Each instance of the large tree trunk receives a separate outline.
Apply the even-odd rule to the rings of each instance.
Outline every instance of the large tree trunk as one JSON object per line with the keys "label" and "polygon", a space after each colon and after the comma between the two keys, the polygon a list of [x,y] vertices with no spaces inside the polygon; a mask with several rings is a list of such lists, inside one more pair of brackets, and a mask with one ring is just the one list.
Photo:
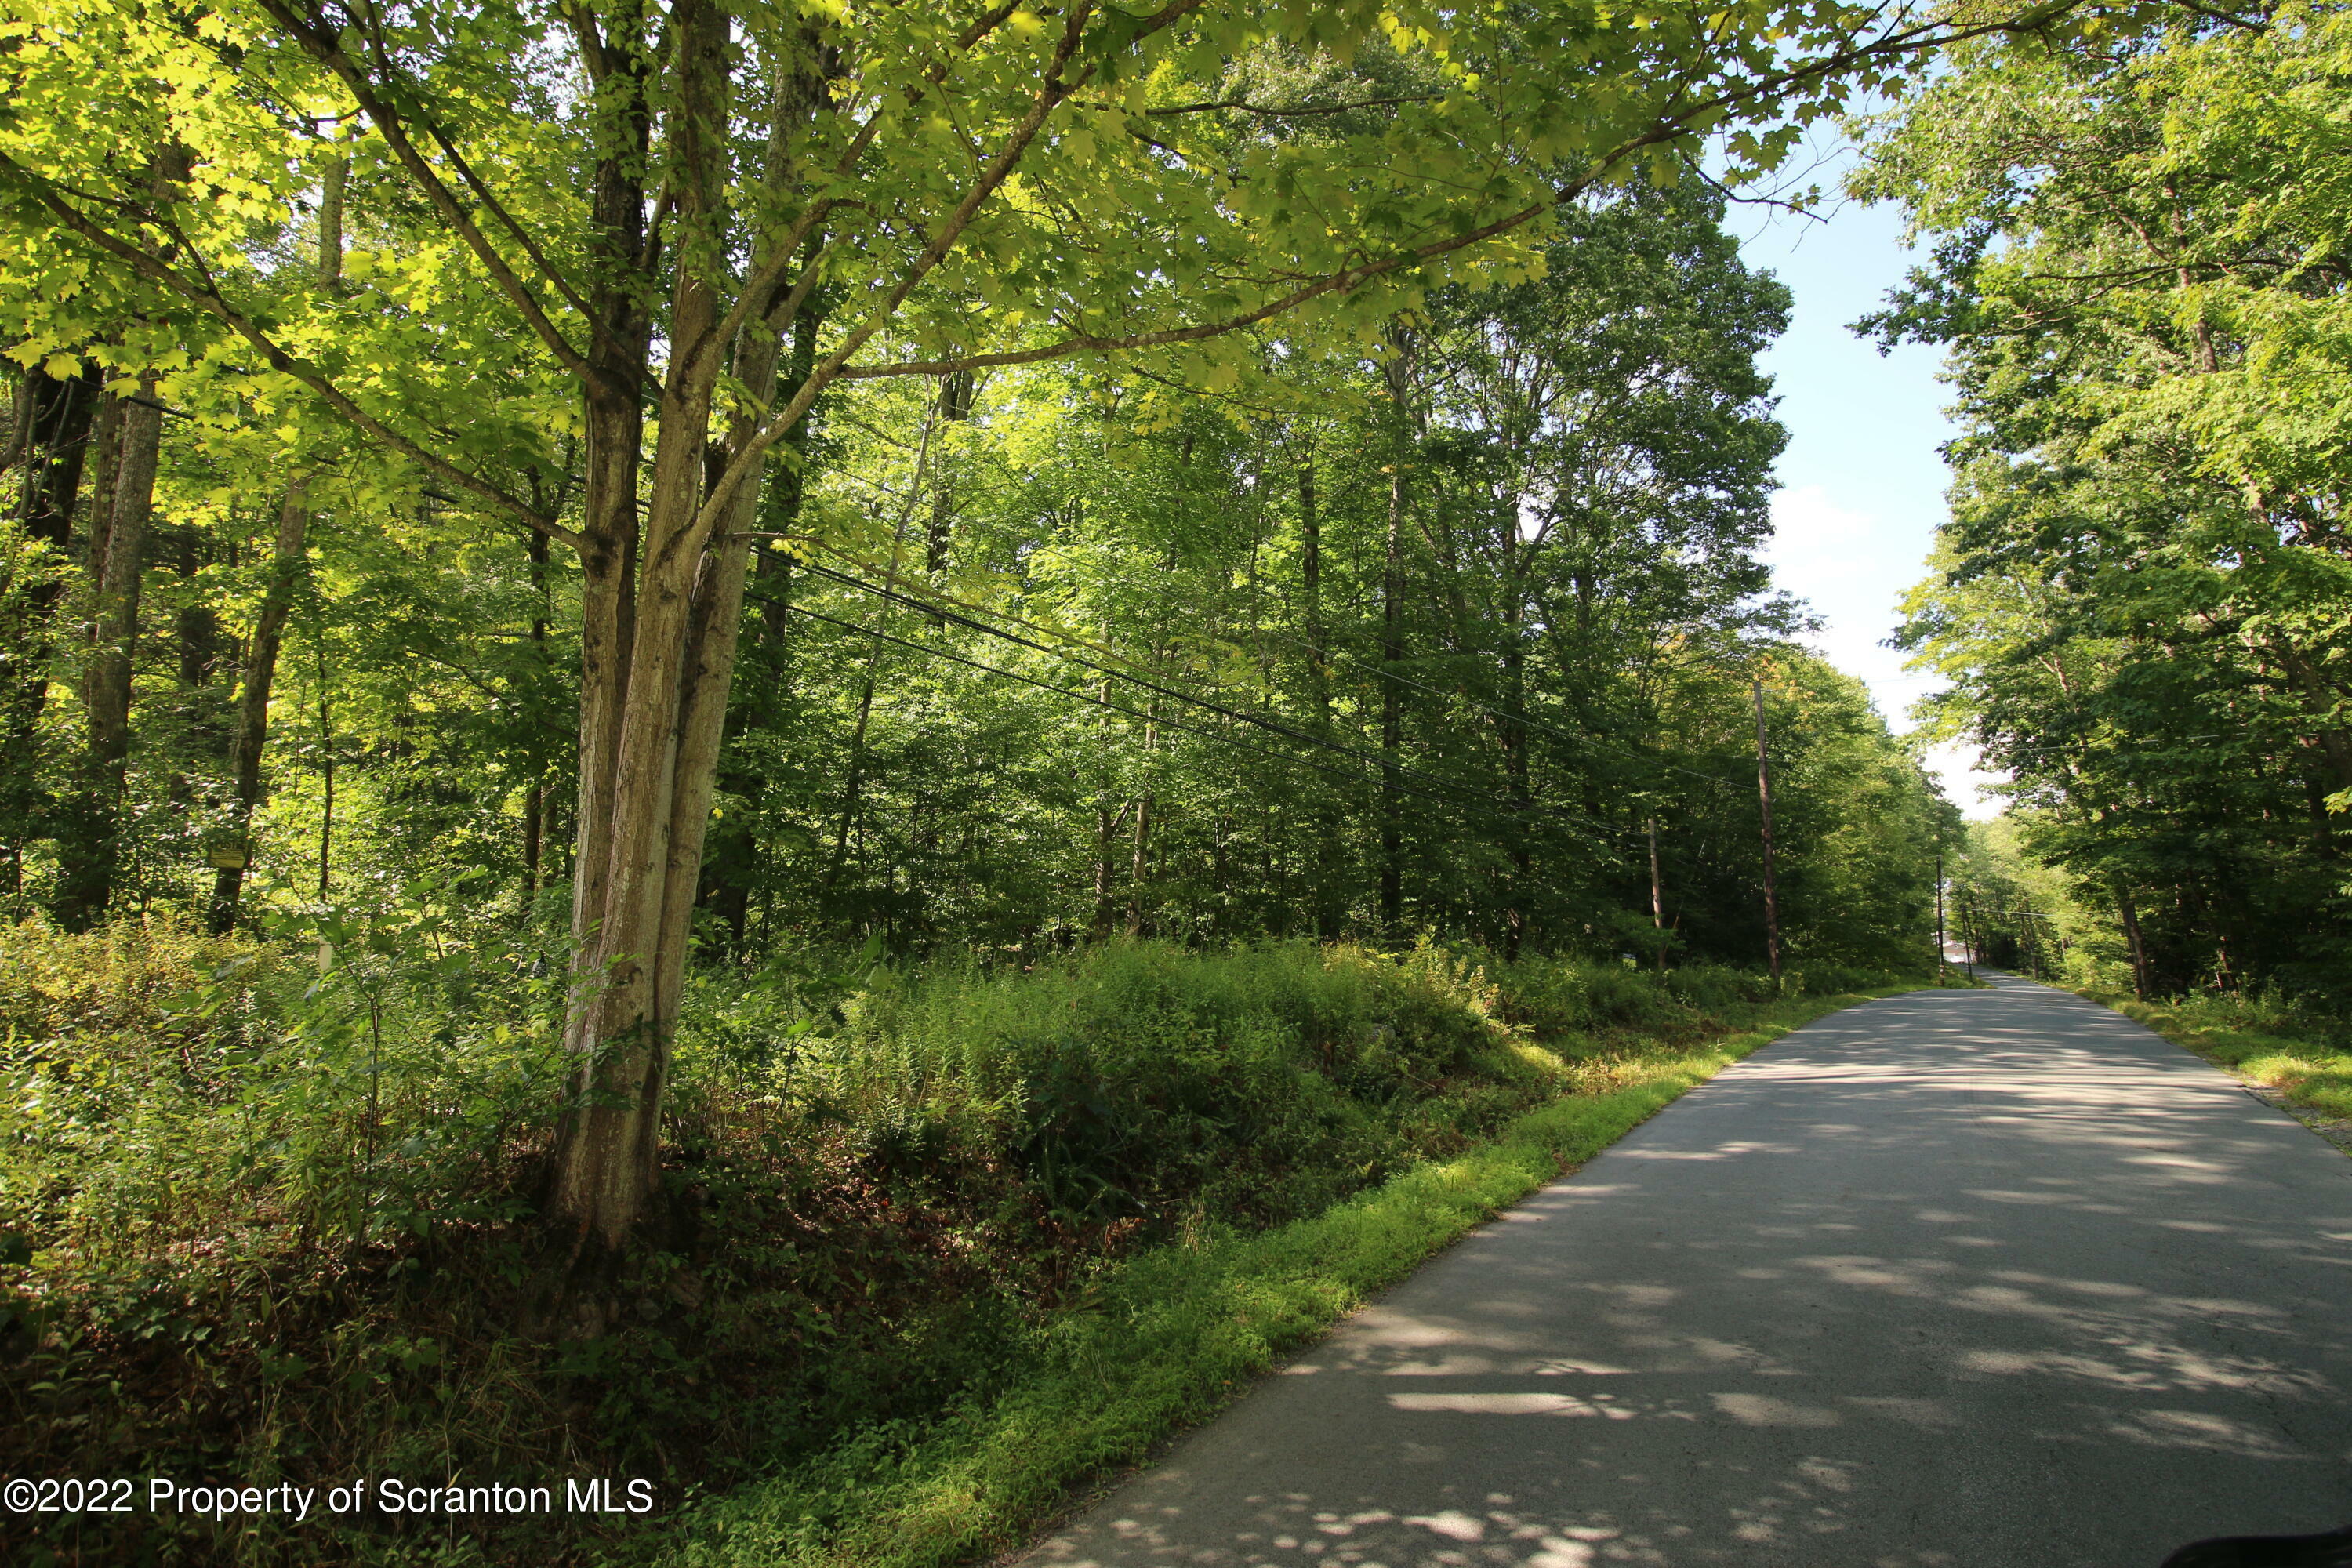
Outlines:
{"label": "large tree trunk", "polygon": [[[674,353],[665,386],[636,588],[630,601],[627,672],[615,710],[608,800],[600,825],[592,822],[583,795],[581,863],[574,880],[583,966],[567,1035],[581,1067],[555,1152],[551,1199],[554,1214],[605,1249],[622,1246],[657,1191],[660,1113],[713,793],[760,489],[755,463],[718,517],[703,520],[706,452],[719,373],[730,366],[761,409],[773,399],[781,334],[797,303],[782,291],[759,304],[758,327],[732,344],[716,342],[724,257],[717,239],[727,179],[728,16],[702,0],[673,6],[677,92],[669,181],[679,239],[668,333]],[[785,179],[791,138],[822,100],[813,57],[779,74],[769,153],[771,181]],[[745,416],[728,434],[730,458],[752,450],[757,421]],[[590,726],[583,721],[583,776]]]}
{"label": "large tree trunk", "polygon": [[591,173],[591,227],[583,395],[581,673],[572,924],[583,994],[593,985],[593,938],[602,910],[607,836],[630,640],[632,593],[639,530],[637,510],[644,421],[641,392],[651,326],[646,303],[655,258],[645,224],[645,172],[653,126],[646,76],[651,68],[643,5],[625,0],[598,16],[583,9],[569,13],[584,69],[593,89],[599,145]]}
{"label": "large tree trunk", "polygon": [[684,716],[705,662],[703,642],[731,661],[732,626],[719,639],[699,637],[703,616],[726,595],[725,567],[706,571],[705,547],[694,525],[702,492],[705,450],[719,360],[707,341],[718,322],[713,226],[725,179],[726,17],[700,0],[674,7],[678,106],[669,178],[677,216],[678,261],[668,329],[673,358],[663,389],[642,554],[627,611],[628,640],[607,650],[620,664],[607,679],[621,689],[583,696],[582,845],[575,881],[575,929],[587,966],[567,1025],[567,1043],[582,1067],[554,1159],[553,1210],[609,1247],[618,1247],[646,1211],[656,1183],[659,1112],[673,1020],[662,1005],[661,980],[682,968],[684,931],[666,925],[667,874],[684,838],[698,857],[707,808],[688,826],[689,801],[679,798]]}
{"label": "large tree trunk", "polygon": [[98,583],[93,619],[93,644],[84,673],[88,740],[72,806],[59,841],[60,867],[57,917],[69,930],[84,930],[102,917],[112,892],[119,859],[121,804],[130,747],[133,665],[161,436],[162,416],[152,374],[142,379],[140,394],[121,407],[119,453],[113,473],[101,476],[109,497],[101,557],[94,560]]}

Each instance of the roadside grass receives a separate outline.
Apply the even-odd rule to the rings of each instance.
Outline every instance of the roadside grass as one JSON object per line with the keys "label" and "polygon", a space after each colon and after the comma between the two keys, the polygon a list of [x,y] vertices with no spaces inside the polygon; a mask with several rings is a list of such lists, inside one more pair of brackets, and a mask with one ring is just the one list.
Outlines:
{"label": "roadside grass", "polygon": [[1619,1038],[1557,1047],[1573,1082],[1571,1092],[1517,1117],[1500,1135],[1454,1158],[1420,1164],[1318,1215],[1252,1234],[1216,1229],[1107,1266],[1072,1305],[1041,1322],[998,1387],[919,1425],[874,1430],[761,1481],[706,1501],[671,1523],[660,1561],[679,1568],[943,1568],[1018,1547],[1112,1474],[1236,1398],[1284,1352],[1305,1343],[1495,1214],[1588,1160],[1698,1083],[1803,1024],[1861,1001],[1916,989],[1899,986],[1727,1008],[1727,1031],[1707,1041]]}
{"label": "roadside grass", "polygon": [[219,1562],[225,1567],[762,1560],[941,1563],[1026,1531],[1066,1492],[1221,1403],[1244,1378],[1454,1237],[1768,1037],[1900,976],[1818,963],[1788,972],[1786,1004],[1761,974],[1696,963],[1661,974],[1563,954],[1505,961],[1469,945],[1106,943],[1017,964],[816,952],[697,972],[676,1047],[659,1214],[613,1278],[572,1299],[545,1286],[559,1256],[535,1206],[564,1067],[558,1029],[565,964],[520,932],[466,926],[446,889],[415,883],[254,938],[216,939],[160,919],[71,934],[30,922],[0,929],[0,1475],[169,1476],[260,1487],[395,1478],[514,1485],[593,1475],[646,1480],[662,1501],[649,1515],[356,1510],[309,1520],[139,1513],[36,1517],[5,1554],[32,1565]]}
{"label": "roadside grass", "polygon": [[2138,1022],[2250,1084],[2276,1091],[2285,1101],[2331,1119],[2352,1119],[2352,1054],[2338,1026],[2286,1003],[2265,997],[2197,996],[2151,1004],[2105,990],[2085,988],[2080,993]]}

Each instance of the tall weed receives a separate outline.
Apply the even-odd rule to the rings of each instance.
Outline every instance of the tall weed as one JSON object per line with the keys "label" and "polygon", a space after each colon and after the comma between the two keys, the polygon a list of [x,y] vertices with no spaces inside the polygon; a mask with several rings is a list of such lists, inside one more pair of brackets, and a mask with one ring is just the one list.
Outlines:
{"label": "tall weed", "polygon": [[[1191,1249],[1308,1218],[1404,1171],[1460,1153],[1561,1095],[1612,1095],[1636,1079],[1641,1039],[1694,1037],[1769,985],[1729,970],[1654,973],[1549,958],[1503,964],[1475,950],[1274,943],[1204,952],[1153,942],[1108,943],[1020,969],[971,963],[895,967],[878,951],[783,955],[756,973],[698,973],[677,1042],[661,1219],[624,1275],[575,1319],[541,1316],[543,1239],[531,1211],[563,1076],[556,1027],[565,962],[472,920],[462,886],[417,883],[278,920],[262,939],[214,939],[161,921],[77,936],[26,923],[0,936],[0,1473],[167,1473],[267,1483],[373,1473],[543,1481],[553,1469],[650,1477],[672,1498],[920,1426],[1010,1384],[1038,1325],[1098,1288],[1105,1268],[1165,1244]],[[216,1532],[150,1521],[72,1543],[89,1564],[176,1552],[250,1563],[415,1558],[429,1549],[547,1562],[598,1550],[593,1528],[385,1523]]]}

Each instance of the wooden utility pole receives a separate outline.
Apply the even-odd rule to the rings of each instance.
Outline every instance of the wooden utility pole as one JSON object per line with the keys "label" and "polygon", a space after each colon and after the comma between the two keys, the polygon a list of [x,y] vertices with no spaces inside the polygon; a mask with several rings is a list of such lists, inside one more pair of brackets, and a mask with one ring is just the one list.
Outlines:
{"label": "wooden utility pole", "polygon": [[1781,985],[1781,961],[1774,872],[1770,782],[1769,767],[1768,742],[1761,682],[1759,678],[1751,682],[1756,722],[1762,849],[1763,880],[1769,964],[1777,993]]}
{"label": "wooden utility pole", "polygon": [[1662,883],[1656,825],[1654,816],[1647,819],[1647,830],[1654,927],[1660,933],[1656,946],[1656,962],[1661,973],[1665,970],[1665,944],[1664,932]]}
{"label": "wooden utility pole", "polygon": [[1946,928],[1944,854],[1939,837],[1937,850],[1936,887],[1937,901],[1937,942],[1936,952],[1937,974],[1940,983],[1946,961]]}

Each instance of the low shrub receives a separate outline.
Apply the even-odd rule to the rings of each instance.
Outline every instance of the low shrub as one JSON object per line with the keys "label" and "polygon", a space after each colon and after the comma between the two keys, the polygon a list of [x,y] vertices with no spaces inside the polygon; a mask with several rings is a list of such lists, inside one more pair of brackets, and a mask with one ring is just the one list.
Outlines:
{"label": "low shrub", "polygon": [[[209,938],[161,921],[75,937],[29,923],[0,935],[0,1474],[157,1474],[255,1484],[362,1475],[541,1482],[552,1473],[647,1477],[668,1502],[917,1426],[1006,1387],[1036,1326],[1085,1299],[1117,1260],[1305,1221],[1403,1172],[1459,1154],[1562,1094],[1614,1094],[1637,1079],[1630,1041],[1696,1037],[1769,984],[1724,970],[1653,973],[1555,959],[1499,964],[1475,951],[1275,943],[1202,952],[1150,942],[1107,944],[1024,968],[886,964],[877,952],[800,955],[749,975],[713,970],[695,979],[677,1045],[660,1223],[598,1300],[555,1304],[534,1198],[561,1080],[562,957],[468,921],[462,887],[416,884],[283,921],[265,940]],[[564,1519],[212,1525],[138,1517],[48,1531],[47,1547],[82,1563],[200,1558],[247,1563],[591,1557],[625,1536]]]}

